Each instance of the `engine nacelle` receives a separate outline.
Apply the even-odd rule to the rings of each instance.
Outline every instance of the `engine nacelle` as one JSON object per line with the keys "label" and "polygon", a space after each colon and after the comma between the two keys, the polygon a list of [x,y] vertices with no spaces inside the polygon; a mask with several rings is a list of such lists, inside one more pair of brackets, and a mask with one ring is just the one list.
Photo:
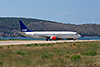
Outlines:
{"label": "engine nacelle", "polygon": [[51,36],[50,39],[53,40],[57,40],[57,37],[55,36]]}

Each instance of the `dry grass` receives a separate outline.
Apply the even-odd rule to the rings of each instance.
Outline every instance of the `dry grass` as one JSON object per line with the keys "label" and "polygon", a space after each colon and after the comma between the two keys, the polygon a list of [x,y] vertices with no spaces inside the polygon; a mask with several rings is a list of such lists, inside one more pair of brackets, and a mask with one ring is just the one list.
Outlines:
{"label": "dry grass", "polygon": [[15,46],[14,45],[8,46],[0,46],[0,67],[72,67],[70,66],[75,67],[91,67],[89,66],[99,67],[100,65],[100,42],[98,41],[96,42],[78,42],[66,43],[68,42],[60,43],[44,44],[30,44]]}

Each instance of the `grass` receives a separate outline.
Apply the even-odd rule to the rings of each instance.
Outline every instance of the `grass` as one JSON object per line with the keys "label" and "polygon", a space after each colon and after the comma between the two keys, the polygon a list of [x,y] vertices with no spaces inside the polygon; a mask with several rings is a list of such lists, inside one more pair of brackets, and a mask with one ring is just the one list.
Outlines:
{"label": "grass", "polygon": [[88,55],[93,56],[97,55],[97,52],[95,51],[91,51],[88,53],[82,53],[82,55],[87,55],[90,56]]}
{"label": "grass", "polygon": [[71,60],[76,62],[80,60],[81,58],[81,56],[79,55],[75,55],[71,57]]}
{"label": "grass", "polygon": [[50,43],[44,44],[34,44],[18,45],[4,46],[0,46],[0,67],[99,67],[100,65],[100,41],[96,41],[94,42],[78,42],[66,43],[68,42],[60,43],[52,43],[48,44]]}

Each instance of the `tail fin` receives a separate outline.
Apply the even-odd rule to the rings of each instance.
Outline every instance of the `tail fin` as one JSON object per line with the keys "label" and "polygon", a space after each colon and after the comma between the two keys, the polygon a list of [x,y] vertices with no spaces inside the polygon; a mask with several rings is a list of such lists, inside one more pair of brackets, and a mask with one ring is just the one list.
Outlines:
{"label": "tail fin", "polygon": [[20,21],[21,32],[33,32],[31,30],[27,29],[27,28],[20,19],[19,23]]}

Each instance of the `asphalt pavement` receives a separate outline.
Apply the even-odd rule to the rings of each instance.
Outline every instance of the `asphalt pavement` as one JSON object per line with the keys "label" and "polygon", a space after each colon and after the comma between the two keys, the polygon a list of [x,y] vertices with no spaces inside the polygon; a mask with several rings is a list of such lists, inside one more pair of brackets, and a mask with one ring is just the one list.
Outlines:
{"label": "asphalt pavement", "polygon": [[0,41],[0,45],[16,45],[29,44],[42,43],[51,43],[64,42],[78,42],[91,41],[100,41],[98,40],[63,40],[51,41],[45,41],[39,40],[35,41],[37,40],[33,40],[25,41],[27,40],[23,41],[25,40],[21,41],[15,41],[17,40],[13,41],[14,40],[10,41]]}

